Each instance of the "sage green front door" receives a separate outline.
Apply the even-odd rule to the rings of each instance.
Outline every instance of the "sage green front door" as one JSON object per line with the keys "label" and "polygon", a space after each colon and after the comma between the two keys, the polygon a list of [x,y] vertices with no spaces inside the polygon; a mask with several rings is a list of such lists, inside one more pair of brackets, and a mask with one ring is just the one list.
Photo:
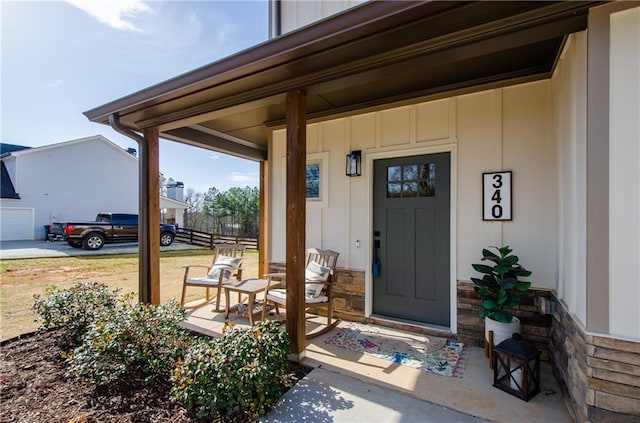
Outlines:
{"label": "sage green front door", "polygon": [[379,276],[373,278],[373,314],[382,316],[448,327],[450,323],[450,152],[426,155],[376,160],[374,164],[374,186],[373,213],[374,247],[378,246],[376,254],[380,264]]}

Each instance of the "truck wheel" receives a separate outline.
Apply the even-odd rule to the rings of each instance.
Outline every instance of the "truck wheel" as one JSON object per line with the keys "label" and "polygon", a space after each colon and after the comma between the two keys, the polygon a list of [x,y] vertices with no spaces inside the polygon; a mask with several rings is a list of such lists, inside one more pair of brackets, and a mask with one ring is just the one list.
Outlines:
{"label": "truck wheel", "polygon": [[95,232],[89,234],[84,237],[82,243],[82,247],[87,250],[97,250],[103,247],[105,241],[104,237],[100,234]]}
{"label": "truck wheel", "polygon": [[162,246],[166,246],[171,245],[174,239],[174,235],[170,232],[164,232],[160,234],[160,245]]}
{"label": "truck wheel", "polygon": [[67,241],[68,245],[69,245],[74,248],[81,248],[82,246],[82,242],[80,241]]}

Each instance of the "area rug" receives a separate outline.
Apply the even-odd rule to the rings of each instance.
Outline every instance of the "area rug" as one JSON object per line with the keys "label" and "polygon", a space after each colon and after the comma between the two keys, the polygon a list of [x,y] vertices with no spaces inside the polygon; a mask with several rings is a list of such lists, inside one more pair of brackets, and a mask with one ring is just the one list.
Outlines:
{"label": "area rug", "polygon": [[351,350],[387,360],[407,366],[420,369],[443,376],[458,377],[466,355],[466,349],[463,343],[456,342],[442,338],[423,336],[415,336],[402,332],[396,332],[358,323],[351,323],[337,329],[336,333],[325,339],[326,344],[334,345]]}

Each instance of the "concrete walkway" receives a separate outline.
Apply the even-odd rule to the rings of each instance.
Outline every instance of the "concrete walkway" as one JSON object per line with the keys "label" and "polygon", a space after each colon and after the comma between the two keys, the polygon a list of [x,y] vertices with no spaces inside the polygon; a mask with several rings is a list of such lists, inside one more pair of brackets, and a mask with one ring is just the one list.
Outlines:
{"label": "concrete walkway", "polygon": [[391,423],[395,422],[412,423],[477,423],[486,421],[393,391],[376,385],[365,383],[357,379],[321,368],[316,368],[286,393],[279,401],[275,408],[259,421],[266,423],[283,422],[318,422],[371,423],[380,422]]}
{"label": "concrete walkway", "polygon": [[[122,243],[116,243],[106,244],[101,250],[85,250],[81,248],[73,248],[63,241],[48,242],[43,240],[35,240],[31,241],[0,241],[0,259],[44,258],[49,257],[81,256],[118,254],[136,254],[138,251],[138,242]],[[175,242],[170,245],[165,247],[160,247],[161,251],[169,251],[191,249],[199,249],[203,247],[177,242]]]}

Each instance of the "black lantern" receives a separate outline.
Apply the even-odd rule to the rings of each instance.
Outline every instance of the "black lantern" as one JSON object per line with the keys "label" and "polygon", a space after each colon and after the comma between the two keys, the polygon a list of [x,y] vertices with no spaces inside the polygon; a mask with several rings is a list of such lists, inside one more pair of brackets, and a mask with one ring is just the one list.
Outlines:
{"label": "black lantern", "polygon": [[346,175],[350,177],[355,176],[361,176],[361,150],[356,150],[358,151],[353,151],[349,154],[346,155]]}
{"label": "black lantern", "polygon": [[540,392],[540,353],[535,346],[531,343],[522,339],[520,334],[514,333],[511,338],[502,342],[494,348],[494,382],[493,386],[513,395],[518,397],[524,401],[528,401]]}

